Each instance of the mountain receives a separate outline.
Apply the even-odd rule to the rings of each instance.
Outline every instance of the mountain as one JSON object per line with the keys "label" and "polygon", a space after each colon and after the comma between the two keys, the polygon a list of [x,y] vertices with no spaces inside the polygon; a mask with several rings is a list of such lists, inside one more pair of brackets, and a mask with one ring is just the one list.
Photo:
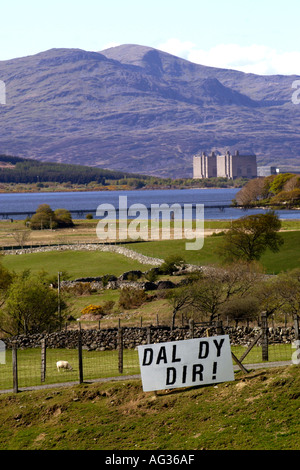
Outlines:
{"label": "mountain", "polygon": [[0,79],[6,84],[6,105],[0,105],[0,152],[38,160],[95,166],[117,170],[167,177],[192,177],[192,156],[199,151],[226,150],[256,153],[259,164],[298,165],[300,154],[300,105],[292,104],[292,82],[300,77],[279,75],[263,76],[199,65],[149,47],[134,45],[125,45],[98,52],[92,52],[76,49],[52,49],[35,55],[0,62]]}

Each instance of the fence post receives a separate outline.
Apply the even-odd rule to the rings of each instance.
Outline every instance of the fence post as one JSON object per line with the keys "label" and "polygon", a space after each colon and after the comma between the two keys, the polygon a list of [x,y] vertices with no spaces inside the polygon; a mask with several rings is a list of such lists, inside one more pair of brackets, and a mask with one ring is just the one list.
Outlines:
{"label": "fence post", "polygon": [[146,331],[147,333],[147,343],[150,344],[151,344],[151,327],[147,327]]}
{"label": "fence post", "polygon": [[122,327],[118,329],[118,365],[119,373],[123,373],[123,329]]}
{"label": "fence post", "polygon": [[13,391],[14,393],[18,393],[18,379],[17,360],[17,347],[16,343],[13,343],[12,348],[12,357],[13,375]]}
{"label": "fence post", "polygon": [[294,323],[295,337],[295,341],[299,340],[300,339],[299,334],[299,316],[296,314],[294,317]]}
{"label": "fence post", "polygon": [[79,382],[80,384],[83,383],[83,370],[82,351],[82,343],[81,328],[79,329],[78,342],[78,356],[79,374]]}
{"label": "fence post", "polygon": [[46,374],[46,340],[44,337],[41,342],[41,382],[45,382]]}
{"label": "fence post", "polygon": [[261,341],[262,345],[262,359],[263,361],[267,361],[269,360],[268,351],[268,331],[267,316],[265,312],[261,314],[261,325],[262,337]]}
{"label": "fence post", "polygon": [[216,329],[217,335],[221,335],[224,333],[223,326],[222,320],[221,322],[218,318],[216,325]]}
{"label": "fence post", "polygon": [[194,338],[194,321],[195,320],[191,319],[189,321],[189,327],[191,334],[191,338]]}

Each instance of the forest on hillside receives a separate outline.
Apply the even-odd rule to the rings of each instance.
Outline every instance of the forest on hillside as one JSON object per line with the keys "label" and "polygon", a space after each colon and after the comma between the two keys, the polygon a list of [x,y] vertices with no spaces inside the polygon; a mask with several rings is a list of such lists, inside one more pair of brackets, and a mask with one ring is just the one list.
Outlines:
{"label": "forest on hillside", "polygon": [[[0,155],[0,165],[2,164],[0,171],[0,183],[22,183],[27,184],[49,182],[56,182],[58,183],[69,182],[73,184],[87,184],[94,181],[105,186],[106,180],[118,180],[134,176],[121,171],[116,171],[81,165],[67,164],[47,162],[41,162],[36,160],[23,158],[12,156]],[[145,181],[148,177],[141,175],[135,175],[135,177]],[[11,166],[5,166],[9,164]]]}
{"label": "forest on hillside", "polygon": [[0,184],[25,184],[29,185],[33,184],[38,187],[43,187],[43,183],[54,183],[63,184],[68,183],[74,186],[78,185],[87,185],[94,182],[98,187],[102,186],[108,189],[110,185],[121,187],[124,189],[159,189],[194,188],[200,187],[203,188],[212,188],[241,187],[247,183],[247,179],[241,178],[234,180],[220,177],[210,178],[200,180],[191,178],[180,178],[176,179],[137,174],[82,165],[57,163],[55,162],[45,162],[13,156],[0,155]]}

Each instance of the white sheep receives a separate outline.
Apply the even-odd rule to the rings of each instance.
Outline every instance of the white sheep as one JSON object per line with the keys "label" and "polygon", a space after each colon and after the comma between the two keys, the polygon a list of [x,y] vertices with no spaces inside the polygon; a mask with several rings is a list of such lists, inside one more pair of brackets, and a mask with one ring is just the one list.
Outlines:
{"label": "white sheep", "polygon": [[68,361],[58,361],[56,364],[58,372],[61,370],[59,369],[73,370],[72,366],[70,365]]}

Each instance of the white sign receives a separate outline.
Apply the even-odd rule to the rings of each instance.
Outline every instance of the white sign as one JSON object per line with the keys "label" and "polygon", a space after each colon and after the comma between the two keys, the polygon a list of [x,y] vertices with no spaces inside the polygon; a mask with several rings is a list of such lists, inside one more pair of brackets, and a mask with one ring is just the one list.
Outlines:
{"label": "white sign", "polygon": [[226,335],[212,337],[161,343],[138,346],[138,350],[142,381],[144,391],[150,391],[193,386],[230,381],[234,380],[234,375],[229,336]]}

